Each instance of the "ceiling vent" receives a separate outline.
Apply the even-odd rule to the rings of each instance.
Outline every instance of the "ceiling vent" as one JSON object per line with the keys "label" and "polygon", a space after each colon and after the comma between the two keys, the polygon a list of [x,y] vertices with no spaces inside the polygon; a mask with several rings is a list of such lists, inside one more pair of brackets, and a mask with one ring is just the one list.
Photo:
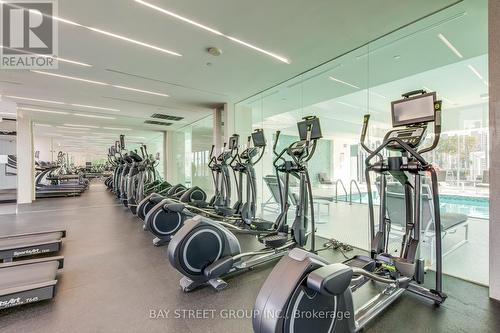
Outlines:
{"label": "ceiling vent", "polygon": [[150,120],[147,120],[143,123],[148,124],[154,125],[169,126],[173,124],[171,123],[163,122]]}
{"label": "ceiling vent", "polygon": [[173,121],[179,121],[185,119],[182,117],[168,115],[156,113],[151,116],[153,118],[168,120]]}

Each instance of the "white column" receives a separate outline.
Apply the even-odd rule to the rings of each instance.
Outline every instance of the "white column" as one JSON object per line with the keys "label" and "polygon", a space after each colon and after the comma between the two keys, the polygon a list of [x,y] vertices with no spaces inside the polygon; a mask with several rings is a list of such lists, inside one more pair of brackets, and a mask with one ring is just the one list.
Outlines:
{"label": "white column", "polygon": [[224,104],[224,132],[225,130],[224,137],[225,141],[228,141],[230,136],[235,133],[235,123],[234,125],[235,117],[235,112],[234,103],[228,103]]}
{"label": "white column", "polygon": [[490,282],[490,297],[495,299],[500,300],[500,24],[500,1],[496,0],[489,0],[489,78],[490,82],[489,93],[489,117],[490,139],[490,164],[489,168],[490,176],[490,222],[489,238]]}
{"label": "white column", "polygon": [[174,159],[173,144],[172,146],[173,141],[173,137],[174,133],[171,131],[167,131],[165,135],[164,144],[165,157],[164,178],[169,182],[173,182],[173,180],[176,176]]}
{"label": "white column", "polygon": [[17,147],[18,187],[18,204],[25,204],[30,203],[34,200],[35,196],[34,180],[35,176],[34,164],[33,135],[31,118],[21,111],[18,111],[17,118]]}
{"label": "white column", "polygon": [[218,108],[214,108],[213,113],[213,143],[215,146],[217,150],[216,151],[221,148],[223,144],[222,140],[227,141],[225,137],[225,133],[223,133],[222,125],[223,123],[225,124],[222,114],[224,110],[224,107],[220,107]]}

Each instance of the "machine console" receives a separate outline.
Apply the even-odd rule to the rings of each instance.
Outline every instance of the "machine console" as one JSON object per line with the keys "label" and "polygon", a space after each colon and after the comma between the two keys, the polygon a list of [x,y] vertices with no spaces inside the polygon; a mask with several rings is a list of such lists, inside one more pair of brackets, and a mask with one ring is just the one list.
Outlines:
{"label": "machine console", "polygon": [[[417,147],[424,141],[427,130],[427,123],[435,121],[436,115],[435,102],[436,104],[436,92],[428,93],[424,91],[417,91],[403,95],[403,99],[391,103],[391,109],[392,121],[394,129],[387,133],[384,139],[386,141],[392,138],[397,138],[413,148]],[[386,147],[391,150],[403,150],[397,142],[392,142]],[[416,94],[415,96],[410,96]]]}
{"label": "machine console", "polygon": [[[426,125],[420,125],[422,126],[409,127],[401,129],[391,130],[393,131],[388,132],[384,140],[385,141],[392,138],[398,138],[413,148],[418,147],[425,138],[426,132]],[[398,150],[399,145],[395,142],[387,147],[389,149]]]}

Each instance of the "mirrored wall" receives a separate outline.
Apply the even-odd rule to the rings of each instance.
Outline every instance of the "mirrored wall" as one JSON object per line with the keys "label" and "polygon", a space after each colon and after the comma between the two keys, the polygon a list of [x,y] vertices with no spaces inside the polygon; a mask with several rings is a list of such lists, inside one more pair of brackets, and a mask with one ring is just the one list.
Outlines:
{"label": "mirrored wall", "polygon": [[[489,202],[488,115],[488,89],[487,0],[467,0],[416,22],[236,104],[234,130],[245,138],[256,128],[264,129],[269,145],[263,159],[257,166],[259,215],[270,220],[277,216],[278,206],[267,181],[274,172],[272,165],[273,155],[271,147],[274,142],[276,129],[282,133],[278,143],[279,150],[298,138],[296,123],[305,116],[314,115],[320,118],[324,137],[308,166],[312,181],[315,202],[318,234],[326,239],[333,238],[363,249],[369,249],[367,186],[364,174],[364,161],[367,155],[359,145],[360,133],[364,114],[372,115],[367,139],[370,147],[378,146],[391,126],[391,101],[400,99],[403,93],[415,90],[435,91],[443,103],[443,130],[439,146],[425,157],[434,164],[438,172],[440,191],[441,218],[448,223],[443,234],[445,273],[484,284],[488,284],[488,206]],[[435,259],[432,254],[434,244],[431,233],[425,234],[421,252],[426,258],[428,267],[432,269]]]}

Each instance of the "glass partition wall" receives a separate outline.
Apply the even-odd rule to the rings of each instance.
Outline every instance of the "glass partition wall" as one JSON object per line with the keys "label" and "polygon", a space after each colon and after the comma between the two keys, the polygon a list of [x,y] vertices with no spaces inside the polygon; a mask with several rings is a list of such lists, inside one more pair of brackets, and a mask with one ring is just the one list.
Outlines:
{"label": "glass partition wall", "polygon": [[170,155],[172,159],[173,165],[168,175],[168,181],[172,183],[182,183],[189,187],[196,185],[206,191],[208,198],[212,197],[214,192],[213,185],[212,174],[208,166],[211,147],[214,141],[213,138],[213,116],[211,115],[184,127],[176,131],[169,132],[170,138],[168,145],[171,150]]}
{"label": "glass partition wall", "polygon": [[[488,284],[488,206],[489,190],[488,167],[488,65],[487,42],[487,0],[473,1],[467,0],[398,30],[366,45],[236,104],[234,128],[245,139],[256,128],[264,129],[268,144],[264,157],[257,167],[259,215],[270,220],[278,214],[278,204],[265,183],[274,172],[272,165],[272,147],[277,129],[282,133],[278,143],[280,149],[298,138],[296,123],[305,116],[315,115],[320,118],[324,137],[320,142],[315,155],[309,163],[315,202],[318,234],[327,239],[333,238],[363,249],[369,249],[367,190],[364,174],[364,161],[367,155],[358,144],[364,114],[371,114],[368,142],[372,148],[381,144],[384,134],[391,128],[390,101],[400,99],[402,93],[414,90],[436,91],[439,99],[443,100],[443,128],[439,147],[424,156],[437,167],[440,190],[441,218],[447,225],[443,234],[444,272],[483,284]],[[431,270],[434,262],[431,230],[427,230],[420,250]],[[393,236],[397,240],[398,234],[396,229]]]}

